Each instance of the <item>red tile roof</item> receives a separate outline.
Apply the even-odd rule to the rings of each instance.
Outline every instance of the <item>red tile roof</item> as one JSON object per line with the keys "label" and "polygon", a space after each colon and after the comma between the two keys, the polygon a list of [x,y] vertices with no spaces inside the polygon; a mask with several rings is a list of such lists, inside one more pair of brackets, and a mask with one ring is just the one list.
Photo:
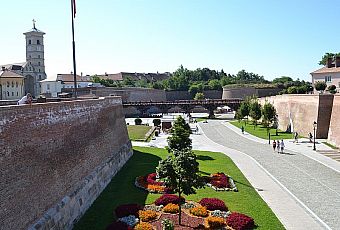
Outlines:
{"label": "red tile roof", "polygon": [[340,72],[340,67],[333,67],[329,68],[326,66],[324,67],[323,67],[313,72],[310,73],[312,74],[327,73],[336,73]]}

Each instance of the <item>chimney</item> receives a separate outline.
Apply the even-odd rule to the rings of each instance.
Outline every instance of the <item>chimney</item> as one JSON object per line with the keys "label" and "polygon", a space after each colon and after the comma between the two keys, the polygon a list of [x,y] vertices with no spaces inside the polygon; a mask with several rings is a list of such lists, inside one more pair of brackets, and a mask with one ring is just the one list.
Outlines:
{"label": "chimney", "polygon": [[83,72],[81,72],[81,78],[83,76]]}
{"label": "chimney", "polygon": [[335,65],[336,69],[338,67],[340,67],[340,56],[336,56],[335,61]]}
{"label": "chimney", "polygon": [[5,66],[2,66],[2,71],[5,71]]}
{"label": "chimney", "polygon": [[331,57],[330,56],[327,60],[327,68],[331,68],[332,66],[333,58]]}

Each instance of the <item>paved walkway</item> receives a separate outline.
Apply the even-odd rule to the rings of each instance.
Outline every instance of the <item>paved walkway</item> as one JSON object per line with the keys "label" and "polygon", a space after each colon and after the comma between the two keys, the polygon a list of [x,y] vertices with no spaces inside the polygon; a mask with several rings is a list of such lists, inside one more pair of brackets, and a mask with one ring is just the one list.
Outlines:
{"label": "paved walkway", "polygon": [[[267,141],[247,134],[242,135],[239,129],[225,122],[211,120],[209,123],[199,123],[200,130],[205,132],[200,135],[192,135],[194,149],[223,152],[231,158],[270,207],[287,229],[339,229],[340,201],[340,165],[339,163],[312,150],[309,143],[305,143],[305,140],[299,140],[302,142],[296,144],[290,140],[286,141],[286,146],[288,150],[285,154],[280,154],[274,153]],[[162,135],[155,140],[148,143],[139,143],[133,142],[134,145],[147,146],[162,147],[166,146],[166,135]],[[318,143],[317,148],[321,150],[328,151],[329,147]]]}

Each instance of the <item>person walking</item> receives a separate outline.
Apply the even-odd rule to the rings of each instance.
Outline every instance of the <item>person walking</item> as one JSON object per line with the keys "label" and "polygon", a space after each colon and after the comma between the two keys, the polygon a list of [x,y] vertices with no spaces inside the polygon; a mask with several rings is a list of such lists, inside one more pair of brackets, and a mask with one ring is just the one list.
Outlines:
{"label": "person walking", "polygon": [[244,134],[244,127],[242,125],[241,130],[242,134]]}
{"label": "person walking", "polygon": [[281,153],[285,153],[284,152],[285,145],[282,138],[280,145],[281,151]]}
{"label": "person walking", "polygon": [[309,136],[309,140],[311,144],[312,142],[313,135],[312,135],[310,131]]}
{"label": "person walking", "polygon": [[295,142],[298,143],[298,132],[295,132],[294,137],[294,144]]}
{"label": "person walking", "polygon": [[275,153],[276,147],[276,141],[274,139],[272,146],[273,144],[273,150]]}
{"label": "person walking", "polygon": [[277,151],[279,154],[280,152],[280,142],[281,141],[277,140],[277,145],[276,143]]}

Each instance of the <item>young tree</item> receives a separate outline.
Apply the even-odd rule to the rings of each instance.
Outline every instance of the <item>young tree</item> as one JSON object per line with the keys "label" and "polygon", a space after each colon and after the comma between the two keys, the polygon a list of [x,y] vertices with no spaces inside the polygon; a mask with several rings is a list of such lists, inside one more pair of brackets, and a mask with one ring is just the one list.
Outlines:
{"label": "young tree", "polygon": [[[246,119],[248,119],[250,107],[249,104],[249,100],[246,99],[244,102],[242,102],[238,111],[241,118],[242,119],[246,117],[248,118]],[[246,126],[246,122],[245,120],[245,124]]]}
{"label": "young tree", "polygon": [[[196,193],[195,189],[203,187],[204,184],[199,175],[199,164],[196,156],[192,151],[191,141],[189,138],[190,133],[190,129],[187,131],[188,124],[186,124],[183,118],[179,117],[176,121],[171,131],[172,136],[168,138],[168,142],[170,155],[165,159],[160,161],[156,171],[159,177],[164,179],[165,185],[173,189],[177,193],[180,198],[182,194],[188,195]],[[179,224],[181,224],[181,203],[179,203]],[[184,131],[185,135],[182,134]]]}
{"label": "young tree", "polygon": [[335,94],[336,92],[336,86],[334,85],[330,85],[327,89],[331,94]]}
{"label": "young tree", "polygon": [[157,119],[153,119],[153,122],[154,126],[158,126],[161,125],[161,119],[155,118]]}
{"label": "young tree", "polygon": [[259,100],[255,99],[250,103],[250,109],[249,114],[253,120],[255,125],[254,128],[254,130],[257,125],[257,121],[261,118],[262,114],[261,110],[261,106],[258,101]]}
{"label": "young tree", "polygon": [[191,130],[189,124],[187,124],[183,118],[184,117],[179,116],[174,123],[174,124],[170,131],[171,134],[172,135],[168,137],[168,151],[177,151],[186,149],[190,149],[191,151],[191,144],[192,142],[190,138]]}
{"label": "young tree", "polygon": [[271,104],[267,102],[266,102],[263,107],[262,109],[263,121],[265,127],[267,128],[267,133],[269,130],[269,128],[271,124],[275,121],[276,117],[277,116],[275,107]]}

